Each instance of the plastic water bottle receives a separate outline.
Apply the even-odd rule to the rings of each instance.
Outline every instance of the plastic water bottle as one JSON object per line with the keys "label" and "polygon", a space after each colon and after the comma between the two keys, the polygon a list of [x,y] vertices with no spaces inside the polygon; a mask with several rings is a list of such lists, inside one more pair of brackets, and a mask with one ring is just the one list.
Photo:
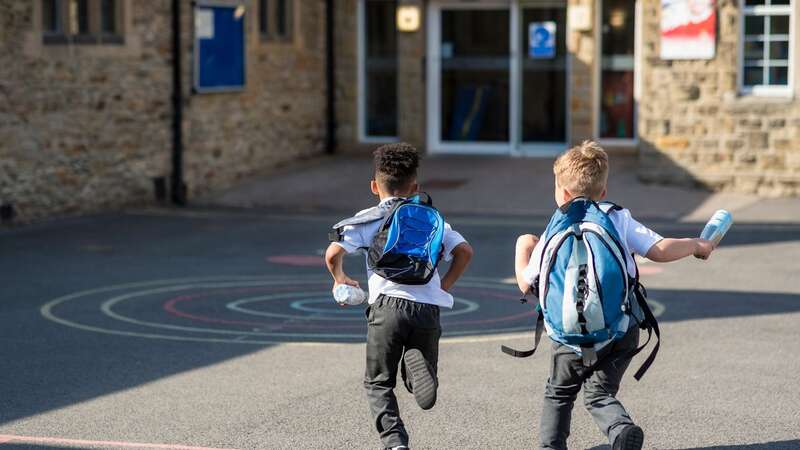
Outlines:
{"label": "plastic water bottle", "polygon": [[333,293],[335,302],[342,306],[349,305],[358,305],[363,303],[366,299],[366,293],[358,287],[342,284],[338,284]]}
{"label": "plastic water bottle", "polygon": [[700,236],[700,238],[708,240],[713,242],[716,247],[728,231],[733,223],[732,215],[727,210],[717,210],[705,226]]}

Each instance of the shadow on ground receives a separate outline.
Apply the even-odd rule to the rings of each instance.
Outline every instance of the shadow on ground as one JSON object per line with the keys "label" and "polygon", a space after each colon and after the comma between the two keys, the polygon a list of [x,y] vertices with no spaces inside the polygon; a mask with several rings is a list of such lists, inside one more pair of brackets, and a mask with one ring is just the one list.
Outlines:
{"label": "shadow on ground", "polygon": [[[326,245],[325,237],[331,218],[277,217],[247,214],[226,214],[219,216],[121,215],[96,217],[41,224],[29,228],[0,232],[0,273],[4,274],[0,304],[0,357],[5,375],[0,386],[0,423],[5,423],[86,401],[194,369],[209,366],[267,348],[269,345],[183,342],[111,335],[70,328],[44,319],[38,309],[49,300],[71,293],[103,286],[158,279],[248,274],[253,276],[288,275],[314,277],[327,284],[331,283],[321,267],[294,267],[266,262],[267,255],[313,255]],[[671,321],[786,313],[800,310],[796,295],[754,292],[651,290],[651,297],[667,307],[661,321]],[[491,224],[466,223],[459,229],[472,241],[480,258],[470,269],[471,274],[500,280],[514,272],[510,256],[516,234],[545,225],[543,221],[521,222],[517,219],[506,224],[494,219]],[[724,244],[737,245],[800,240],[800,225],[752,225],[734,227]],[[480,301],[481,311],[515,314],[525,309],[512,298]],[[695,225],[662,223],[655,229],[666,234],[693,235]],[[98,313],[97,305],[77,303],[72,313],[77,319]],[[152,304],[133,303],[128,307],[145,316],[163,313]],[[523,315],[515,325],[529,330],[532,318]]]}
{"label": "shadow on ground", "polygon": [[[738,444],[703,447],[695,447],[668,449],[664,450],[795,450],[800,448],[800,440],[786,440],[784,441],[780,441],[751,444]],[[611,450],[611,447],[607,445],[600,445],[586,450]]]}

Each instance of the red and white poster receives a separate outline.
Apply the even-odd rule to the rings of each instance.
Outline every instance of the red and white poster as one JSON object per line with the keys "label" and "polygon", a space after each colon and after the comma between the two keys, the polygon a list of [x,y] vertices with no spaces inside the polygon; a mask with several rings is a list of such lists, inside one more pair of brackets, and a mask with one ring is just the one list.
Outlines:
{"label": "red and white poster", "polygon": [[661,59],[712,59],[715,54],[716,18],[715,0],[661,0]]}

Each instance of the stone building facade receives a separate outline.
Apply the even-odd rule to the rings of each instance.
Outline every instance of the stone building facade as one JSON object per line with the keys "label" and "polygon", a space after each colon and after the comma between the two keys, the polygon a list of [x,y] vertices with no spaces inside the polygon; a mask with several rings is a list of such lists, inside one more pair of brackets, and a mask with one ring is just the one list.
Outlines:
{"label": "stone building facade", "polygon": [[[19,220],[120,208],[127,205],[153,203],[156,178],[169,179],[172,168],[172,45],[171,2],[164,0],[116,0],[117,30],[123,39],[109,42],[47,41],[47,1],[0,0],[0,202],[13,207]],[[184,180],[190,196],[232,185],[239,179],[290,160],[323,152],[325,137],[325,1],[295,1],[288,13],[290,36],[277,40],[261,33],[258,1],[249,1],[244,15],[247,84],[239,91],[197,95],[192,89],[194,48],[193,9],[189,0],[182,3]],[[89,14],[89,28],[97,18]],[[100,3],[88,0],[89,9]]]}
{"label": "stone building facade", "polygon": [[[800,195],[800,71],[795,69],[800,34],[797,20],[800,3],[786,0],[717,0],[711,3],[717,20],[711,58],[677,60],[661,58],[662,0],[344,0],[337,3],[337,114],[339,118],[338,137],[341,151],[364,151],[365,147],[392,140],[409,141],[431,154],[474,153],[549,157],[584,139],[598,139],[609,151],[640,154],[640,177],[644,180],[781,197],[781,195]],[[763,64],[746,60],[752,56],[749,41],[779,41],[780,48],[764,50],[774,58],[782,59],[785,87],[778,93],[742,89],[743,72],[748,64]],[[419,27],[411,31],[395,31],[396,42],[375,31],[370,22],[393,26],[393,19],[384,11],[410,7],[420,16]],[[370,96],[386,96],[386,101],[375,103],[393,108],[397,131],[390,136],[370,136],[370,114],[382,122],[389,117],[372,110]],[[539,103],[526,90],[534,86],[543,97],[555,90],[567,105],[563,124],[537,117],[534,109],[543,108],[559,116],[563,105]],[[534,27],[552,26],[555,36],[555,53],[535,55],[529,39]],[[453,129],[466,123],[469,110],[458,103],[471,104],[472,113],[486,106],[492,116],[503,116],[501,126],[485,117],[470,122],[478,130],[473,135],[453,136]],[[396,60],[396,90],[371,90],[370,76],[382,85],[380,69],[390,54]],[[752,35],[744,16],[763,21],[768,16],[774,21],[773,35]],[[567,132],[555,137],[546,133],[526,133],[530,127],[563,127]],[[494,38],[480,33],[487,27],[498,37],[494,47],[485,41]],[[503,97],[493,109],[487,96]],[[702,2],[685,2],[684,7],[689,11]],[[779,18],[788,28],[776,34]],[[371,38],[392,50],[370,45]],[[487,88],[482,100],[473,90]],[[468,111],[461,115],[452,112],[460,108]],[[566,36],[563,49],[558,36]]]}
{"label": "stone building facade", "polygon": [[[797,94],[800,71],[789,71],[790,91],[779,96],[742,95],[738,80],[742,22],[744,18],[739,1],[723,0],[718,2],[718,31],[715,57],[709,60],[697,61],[662,61],[659,56],[659,2],[645,2],[643,14],[642,76],[643,82],[639,121],[641,176],[646,180],[690,185],[697,184],[719,190],[727,190],[771,196],[800,195],[800,104]],[[800,2],[794,2],[792,45],[798,49],[797,13]]]}
{"label": "stone building facade", "polygon": [[[639,154],[642,179],[769,195],[800,195],[800,71],[796,70],[800,2],[785,0],[717,0],[712,2],[716,20],[712,57],[680,60],[662,58],[662,0],[223,0],[205,3],[235,6],[244,26],[245,84],[241,89],[199,94],[192,89],[197,60],[195,2],[182,0],[183,176],[190,197],[227,186],[284,162],[325,152],[333,127],[337,152],[365,154],[379,143],[404,140],[431,154],[485,154],[550,157],[584,139],[598,139],[609,151]],[[159,185],[153,180],[168,180],[173,170],[172,1],[162,0],[0,0],[0,217],[11,205],[21,220],[152,203]],[[74,9],[60,11],[66,28],[107,31],[108,22],[115,35],[61,40],[46,30],[55,23],[51,5],[59,3]],[[114,14],[70,16],[108,3],[116,5]],[[327,25],[333,26],[333,76],[328,78]],[[334,123],[328,113],[330,80],[333,84]],[[763,77],[776,77],[780,90],[758,75],[758,67],[763,67]]]}

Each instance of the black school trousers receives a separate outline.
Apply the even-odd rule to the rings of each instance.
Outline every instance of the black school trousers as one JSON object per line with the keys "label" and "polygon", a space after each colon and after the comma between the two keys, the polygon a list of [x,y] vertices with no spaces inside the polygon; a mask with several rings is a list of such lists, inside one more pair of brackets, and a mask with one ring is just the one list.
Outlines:
{"label": "black school trousers", "polygon": [[578,393],[583,387],[584,395],[584,406],[592,416],[601,432],[606,435],[611,445],[624,427],[633,424],[631,417],[616,397],[624,373],[632,359],[630,352],[637,348],[639,337],[639,327],[632,327],[623,338],[610,344],[597,353],[602,362],[587,378],[582,357],[568,347],[553,341],[550,377],[545,388],[544,402],[540,423],[540,435],[541,449],[566,450],[570,430],[572,409]]}
{"label": "black school trousers", "polygon": [[397,401],[394,391],[398,369],[406,350],[412,348],[419,349],[427,361],[436,372],[438,361],[438,345],[441,334],[439,307],[406,299],[381,295],[367,309],[368,328],[366,352],[366,369],[364,383],[375,426],[380,436],[383,446],[389,448],[402,445],[408,445],[409,437],[399,413]]}

